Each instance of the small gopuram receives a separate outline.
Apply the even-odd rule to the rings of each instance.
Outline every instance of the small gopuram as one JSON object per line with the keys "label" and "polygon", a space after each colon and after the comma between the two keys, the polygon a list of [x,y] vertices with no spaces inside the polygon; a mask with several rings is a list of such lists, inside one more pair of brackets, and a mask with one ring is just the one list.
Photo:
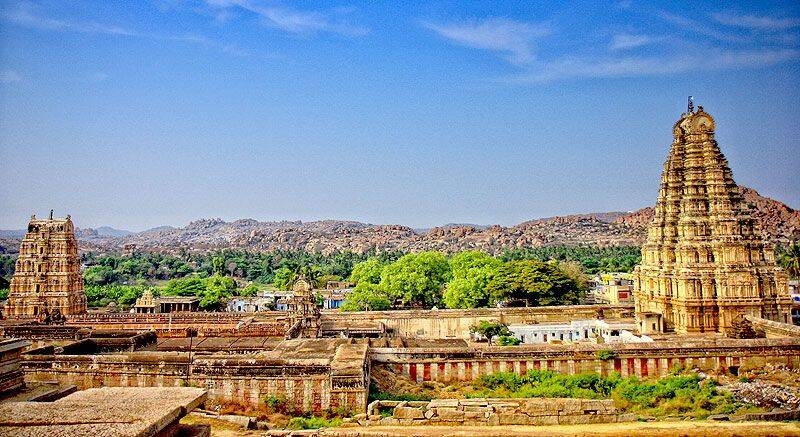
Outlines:
{"label": "small gopuram", "polygon": [[312,282],[303,275],[299,275],[294,282],[292,289],[294,293],[287,306],[288,311],[290,315],[291,325],[287,337],[292,338],[300,337],[305,338],[316,338],[320,336],[320,313],[315,301]]}
{"label": "small gopuram", "polygon": [[726,333],[737,318],[747,315],[789,323],[789,303],[787,289],[787,274],[775,265],[773,246],[763,241],[758,223],[751,217],[730,169],[714,138],[715,120],[700,107],[694,112],[691,102],[687,111],[673,127],[674,140],[663,170],[660,190],[655,208],[655,214],[642,249],[642,263],[634,271],[634,292],[637,322],[641,333],[675,332],[680,334],[714,332]]}
{"label": "small gopuram", "polygon": [[29,222],[26,235],[22,241],[15,267],[15,272],[10,285],[6,314],[10,317],[57,317],[86,313],[87,304],[73,224],[69,215],[64,219],[53,219],[52,210],[49,219],[37,219],[34,214]]}

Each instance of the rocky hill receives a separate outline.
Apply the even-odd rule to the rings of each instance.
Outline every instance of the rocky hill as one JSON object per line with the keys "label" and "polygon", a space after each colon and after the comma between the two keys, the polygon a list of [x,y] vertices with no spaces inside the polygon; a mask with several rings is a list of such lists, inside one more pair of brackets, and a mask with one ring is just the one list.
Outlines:
{"label": "rocky hill", "polygon": [[[406,251],[437,250],[446,252],[473,249],[496,253],[508,248],[536,246],[589,244],[603,246],[641,244],[646,233],[646,227],[653,218],[653,207],[627,213],[615,212],[574,215],[533,220],[509,227],[498,226],[450,225],[423,230],[416,230],[402,225],[376,225],[350,221],[329,220],[308,222],[292,221],[264,222],[248,219],[226,222],[220,219],[204,219],[195,221],[182,228],[161,227],[142,232],[122,235],[82,228],[77,234],[82,251],[114,252],[133,249],[150,251],[175,252],[182,250],[199,251],[234,248],[262,251],[281,249],[300,249],[329,253],[337,250],[363,252],[370,250],[399,250]],[[784,243],[800,238],[800,213],[780,202],[761,196],[753,189],[743,188],[743,195],[771,242]],[[0,252],[16,252],[20,239],[7,236],[0,239]]]}

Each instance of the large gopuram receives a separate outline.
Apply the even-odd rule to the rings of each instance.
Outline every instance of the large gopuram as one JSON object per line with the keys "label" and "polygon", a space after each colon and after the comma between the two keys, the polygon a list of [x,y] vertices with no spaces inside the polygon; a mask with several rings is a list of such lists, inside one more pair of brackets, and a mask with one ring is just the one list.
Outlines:
{"label": "large gopuram", "polygon": [[53,219],[52,210],[49,219],[37,219],[35,215],[31,217],[25,237],[22,241],[11,284],[5,313],[10,317],[42,317],[55,314],[70,315],[86,313],[87,304],[73,224],[69,215],[64,219]]}
{"label": "large gopuram", "polygon": [[747,315],[788,323],[790,304],[787,289],[787,274],[775,265],[773,246],[763,240],[759,225],[751,215],[726,160],[714,138],[715,120],[700,107],[695,112],[690,104],[689,111],[683,114],[673,128],[674,140],[664,167],[654,217],[642,250],[642,263],[634,271],[634,291],[637,323],[642,333],[673,332],[684,334],[728,331],[737,318]]}

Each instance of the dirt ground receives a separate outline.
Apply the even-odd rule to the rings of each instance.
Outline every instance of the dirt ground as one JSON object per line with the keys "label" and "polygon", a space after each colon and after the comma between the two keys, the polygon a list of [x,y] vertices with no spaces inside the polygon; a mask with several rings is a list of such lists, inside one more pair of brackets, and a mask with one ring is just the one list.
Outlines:
{"label": "dirt ground", "polygon": [[[610,424],[543,426],[454,427],[411,427],[407,426],[334,428],[319,430],[317,435],[335,437],[367,437],[414,436],[424,437],[445,436],[470,436],[493,437],[520,436],[633,436],[659,437],[688,436],[738,437],[765,436],[800,436],[800,422],[724,422],[702,421],[677,421],[675,422],[638,422]],[[212,437],[259,436],[267,435],[267,431],[245,430],[223,421],[205,418],[195,415],[189,415],[183,419],[181,423],[200,423],[212,425]]]}
{"label": "dirt ground", "polygon": [[491,427],[382,427],[326,429],[320,434],[324,436],[351,437],[406,436],[471,436],[492,437],[521,436],[645,436],[650,437],[695,436],[730,437],[769,436],[800,436],[800,423],[765,422],[635,422],[632,423],[552,426],[513,426]]}

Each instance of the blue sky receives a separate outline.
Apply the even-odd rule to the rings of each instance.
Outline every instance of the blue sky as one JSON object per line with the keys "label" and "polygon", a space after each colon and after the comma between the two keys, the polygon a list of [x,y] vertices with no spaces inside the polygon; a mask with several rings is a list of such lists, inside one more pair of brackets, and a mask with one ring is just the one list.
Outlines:
{"label": "blue sky", "polygon": [[717,119],[717,138],[739,182],[795,207],[800,206],[800,87],[800,2],[754,3],[740,6],[713,2],[384,2],[354,3],[252,0],[158,1],[6,1],[0,2],[0,228],[22,228],[31,212],[71,213],[80,227],[107,225],[136,230],[164,224],[181,225],[200,217],[312,220],[330,218],[424,226],[456,222],[513,224],[536,217],[595,211],[632,210],[654,203],[673,123],[684,109],[690,94]]}

